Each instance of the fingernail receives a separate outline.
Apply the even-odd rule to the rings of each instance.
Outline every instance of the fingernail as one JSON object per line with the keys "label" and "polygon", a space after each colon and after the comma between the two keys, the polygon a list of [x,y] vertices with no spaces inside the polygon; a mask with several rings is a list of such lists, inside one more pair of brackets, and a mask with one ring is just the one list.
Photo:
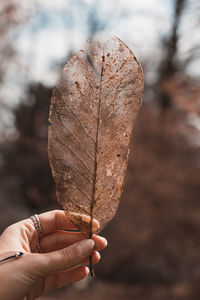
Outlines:
{"label": "fingernail", "polygon": [[104,242],[106,245],[107,247],[108,241],[106,240],[107,239],[101,236],[100,237]]}
{"label": "fingernail", "polygon": [[97,257],[98,255],[98,260],[102,259],[101,258],[101,256],[99,252],[97,251],[96,250]]}
{"label": "fingernail", "polygon": [[82,242],[77,243],[77,247],[76,245],[77,251],[79,256],[84,257],[90,254],[94,247],[95,243],[92,239],[87,239],[85,240],[80,241]]}

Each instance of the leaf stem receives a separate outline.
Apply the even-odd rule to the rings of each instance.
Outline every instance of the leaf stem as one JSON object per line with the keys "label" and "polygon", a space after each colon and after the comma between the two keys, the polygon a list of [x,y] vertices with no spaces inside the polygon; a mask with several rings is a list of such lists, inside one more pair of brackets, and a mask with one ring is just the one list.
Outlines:
{"label": "leaf stem", "polygon": [[[99,127],[100,121],[101,99],[102,81],[104,69],[104,59],[105,61],[104,52],[104,45],[103,47],[102,64],[101,69],[100,88],[99,93],[99,97],[98,102],[99,100],[98,107],[97,125],[96,132],[95,150],[94,169],[93,190],[92,191],[92,200],[90,210],[90,214],[91,218],[90,223],[90,231],[89,238],[92,238],[93,234],[93,210],[95,202],[96,185],[97,171],[97,163],[98,145]],[[94,271],[92,263],[92,256],[90,256],[89,261],[89,265],[90,273],[92,277],[95,277]]]}
{"label": "leaf stem", "polygon": [[94,279],[95,275],[95,274],[92,262],[92,255],[90,255],[89,260],[89,266],[90,274]]}

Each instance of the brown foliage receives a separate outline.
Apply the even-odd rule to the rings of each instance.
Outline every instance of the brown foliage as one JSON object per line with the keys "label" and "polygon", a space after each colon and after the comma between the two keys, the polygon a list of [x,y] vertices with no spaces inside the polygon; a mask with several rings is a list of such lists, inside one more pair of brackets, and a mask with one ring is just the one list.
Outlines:
{"label": "brown foliage", "polygon": [[[158,114],[155,105],[143,104],[135,126],[133,141],[130,152],[126,183],[118,212],[102,234],[108,239],[109,245],[102,254],[103,263],[99,263],[96,268],[97,279],[89,289],[81,290],[67,289],[61,299],[65,299],[66,295],[75,299],[120,299],[174,299],[178,300],[199,299],[200,295],[199,288],[200,242],[199,236],[200,226],[200,187],[199,183],[200,171],[199,163],[200,159],[199,148],[195,148],[185,139],[186,127],[186,117],[191,108],[180,113],[180,103],[185,104],[188,100],[188,96],[194,97],[193,102],[198,98],[198,88],[192,90],[192,83],[187,80],[191,88],[184,82],[180,84],[173,82],[170,91],[176,98],[179,104],[174,111],[170,110],[164,117]],[[28,99],[35,99],[31,106],[21,105],[16,114],[16,120],[19,138],[12,142],[1,146],[1,155],[7,161],[1,166],[0,179],[0,208],[1,230],[11,223],[43,210],[47,210],[57,207],[54,191],[54,186],[50,174],[46,149],[47,139],[47,132],[48,100],[52,89],[39,85],[29,90]],[[194,111],[198,109],[198,106],[193,107]],[[56,293],[55,299],[60,299]]]}
{"label": "brown foliage", "polygon": [[111,38],[106,43],[90,42],[87,46],[87,53],[81,50],[68,61],[64,68],[59,81],[52,96],[49,119],[49,139],[48,148],[53,177],[55,181],[57,196],[66,213],[71,220],[87,237],[91,237],[93,230],[85,221],[85,215],[96,219],[100,223],[99,232],[116,213],[118,206],[127,165],[128,150],[133,124],[140,106],[143,88],[143,76],[141,68],[133,54],[127,46],[117,38]]}

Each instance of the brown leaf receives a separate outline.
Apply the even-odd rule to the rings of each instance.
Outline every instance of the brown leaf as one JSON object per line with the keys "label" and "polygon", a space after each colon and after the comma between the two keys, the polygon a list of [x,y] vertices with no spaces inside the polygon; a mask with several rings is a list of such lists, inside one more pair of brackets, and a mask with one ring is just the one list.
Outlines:
{"label": "brown leaf", "polygon": [[[128,151],[133,125],[141,103],[143,88],[143,76],[141,67],[130,49],[120,40],[114,37],[103,44],[99,42],[88,42],[86,51],[81,50],[70,59],[64,67],[60,78],[52,95],[49,118],[50,123],[48,145],[49,158],[53,176],[56,186],[57,197],[70,220],[84,233],[86,237],[91,237],[93,232],[99,232],[115,214],[118,207],[127,165]],[[91,226],[93,217],[99,222],[99,226]]]}

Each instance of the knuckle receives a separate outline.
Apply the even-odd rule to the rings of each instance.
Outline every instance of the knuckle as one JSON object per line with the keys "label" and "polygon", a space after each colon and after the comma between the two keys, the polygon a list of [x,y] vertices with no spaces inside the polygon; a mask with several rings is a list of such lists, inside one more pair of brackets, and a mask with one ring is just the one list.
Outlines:
{"label": "knuckle", "polygon": [[70,248],[68,249],[61,249],[60,252],[61,255],[64,260],[67,264],[67,265],[72,266],[74,263],[74,257],[73,253]]}

